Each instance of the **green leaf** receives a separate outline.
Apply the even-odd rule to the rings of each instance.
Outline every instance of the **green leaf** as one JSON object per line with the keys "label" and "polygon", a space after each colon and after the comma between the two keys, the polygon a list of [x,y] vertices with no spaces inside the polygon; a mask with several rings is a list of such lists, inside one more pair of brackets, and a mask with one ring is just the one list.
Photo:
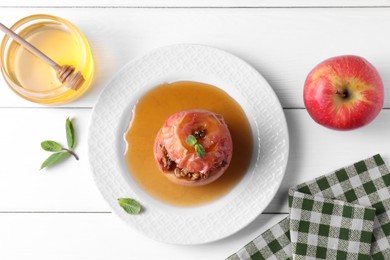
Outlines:
{"label": "green leaf", "polygon": [[193,146],[197,143],[197,138],[196,140],[195,136],[191,135],[187,135],[189,136],[186,138],[186,143],[190,146],[192,147]]}
{"label": "green leaf", "polygon": [[197,143],[196,145],[195,143],[194,149],[195,147],[195,151],[198,156],[198,157],[203,158],[205,156],[206,152],[203,146],[202,145]]}
{"label": "green leaf", "polygon": [[71,148],[70,149],[74,147],[74,130],[73,125],[71,121],[68,116],[68,118],[66,120],[66,136],[67,140],[68,148]]}
{"label": "green leaf", "polygon": [[58,152],[49,156],[42,164],[40,169],[51,166],[69,157],[71,155],[67,152]]}
{"label": "green leaf", "polygon": [[49,140],[41,142],[41,146],[43,150],[51,152],[57,152],[62,150],[62,146],[58,143],[54,141]]}
{"label": "green leaf", "polygon": [[133,199],[129,198],[119,198],[118,201],[119,205],[129,214],[139,214],[141,210],[141,206],[139,202]]}

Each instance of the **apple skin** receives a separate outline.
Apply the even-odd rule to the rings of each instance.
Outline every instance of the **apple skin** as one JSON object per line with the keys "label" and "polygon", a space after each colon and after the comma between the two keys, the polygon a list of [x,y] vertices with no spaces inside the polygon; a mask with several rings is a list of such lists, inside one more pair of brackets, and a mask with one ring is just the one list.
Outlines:
{"label": "apple skin", "polygon": [[373,65],[363,58],[358,56],[348,55],[344,55],[331,58],[323,61],[312,69],[306,79],[304,86],[304,103],[309,114],[317,123],[326,127],[337,130],[350,130],[358,128],[368,124],[378,115],[382,108],[384,100],[384,89],[381,77]]}

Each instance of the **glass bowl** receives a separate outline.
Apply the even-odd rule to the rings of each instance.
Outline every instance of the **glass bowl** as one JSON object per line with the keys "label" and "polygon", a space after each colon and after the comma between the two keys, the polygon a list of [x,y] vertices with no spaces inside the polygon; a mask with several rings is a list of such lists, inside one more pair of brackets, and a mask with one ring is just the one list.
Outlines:
{"label": "glass bowl", "polygon": [[47,64],[32,54],[18,43],[6,35],[1,44],[1,70],[6,82],[15,93],[27,100],[37,103],[47,105],[59,105],[67,103],[74,100],[82,95],[89,87],[92,81],[94,68],[92,55],[88,42],[82,33],[71,23],[65,19],[49,15],[42,14],[38,14],[23,18],[14,24],[10,29],[18,34],[60,65],[70,65],[74,67],[76,72],[80,72],[86,81],[76,90],[71,88],[67,82],[62,83],[58,80],[56,71]]}

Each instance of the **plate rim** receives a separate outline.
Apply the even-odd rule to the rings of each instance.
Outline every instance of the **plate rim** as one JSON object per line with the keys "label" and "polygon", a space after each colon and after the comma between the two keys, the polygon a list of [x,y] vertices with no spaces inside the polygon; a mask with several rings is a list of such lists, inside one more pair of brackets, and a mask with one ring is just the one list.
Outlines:
{"label": "plate rim", "polygon": [[[231,232],[218,237],[218,236],[206,241],[201,241],[180,243],[173,241],[167,241],[148,235],[152,238],[159,241],[175,244],[201,244],[208,243],[225,238],[232,235],[247,226],[263,212],[272,200],[278,191],[285,175],[289,157],[289,131],[285,114],[282,106],[276,94],[270,85],[260,73],[244,60],[226,51],[217,48],[204,45],[194,44],[175,44],[158,48],[140,56],[137,58],[130,61],[120,69],[108,83],[100,94],[92,110],[88,132],[88,159],[94,181],[101,195],[112,210],[118,217],[131,226],[135,227],[134,223],[123,217],[123,212],[118,211],[118,206],[114,207],[107,197],[107,194],[104,193],[101,187],[100,181],[94,169],[91,153],[91,144],[93,141],[91,137],[93,122],[99,102],[106,93],[108,88],[115,83],[115,80],[122,76],[139,61],[160,52],[172,49],[181,48],[192,48],[194,47],[202,49],[206,49],[218,52],[233,58],[237,60],[255,72],[257,77],[261,78],[264,87],[268,88],[270,94],[276,102],[281,113],[281,124],[285,134],[284,138],[286,147],[284,153],[284,157],[283,164],[280,168],[281,173],[272,192],[268,197],[261,207],[261,210],[257,210],[257,214],[253,214],[252,218],[248,218],[245,223]],[[145,217],[143,213],[140,215],[131,217]],[[139,228],[134,228],[138,231],[144,234]],[[261,150],[259,150],[259,157],[261,153]],[[259,159],[257,159],[256,164],[257,164]]]}

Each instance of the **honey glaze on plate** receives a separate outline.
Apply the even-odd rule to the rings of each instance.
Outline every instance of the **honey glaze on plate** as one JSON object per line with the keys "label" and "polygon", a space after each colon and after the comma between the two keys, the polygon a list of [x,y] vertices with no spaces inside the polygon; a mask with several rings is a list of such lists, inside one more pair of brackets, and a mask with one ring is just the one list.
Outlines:
{"label": "honey glaze on plate", "polygon": [[[208,203],[221,197],[230,191],[241,179],[245,174],[249,166],[252,155],[253,146],[252,133],[248,120],[243,110],[237,102],[221,89],[202,83],[181,81],[169,84],[160,85],[150,90],[140,98],[133,110],[133,114],[130,125],[125,134],[125,140],[127,144],[127,149],[125,153],[125,160],[131,176],[141,188],[153,197],[163,202],[177,206],[193,206]],[[223,116],[231,134],[233,142],[233,153],[232,160],[227,171],[218,180],[204,186],[194,187],[182,186],[171,182],[160,172],[154,160],[153,150],[154,142],[157,133],[164,122],[171,115],[180,111],[191,109],[205,109]]]}

